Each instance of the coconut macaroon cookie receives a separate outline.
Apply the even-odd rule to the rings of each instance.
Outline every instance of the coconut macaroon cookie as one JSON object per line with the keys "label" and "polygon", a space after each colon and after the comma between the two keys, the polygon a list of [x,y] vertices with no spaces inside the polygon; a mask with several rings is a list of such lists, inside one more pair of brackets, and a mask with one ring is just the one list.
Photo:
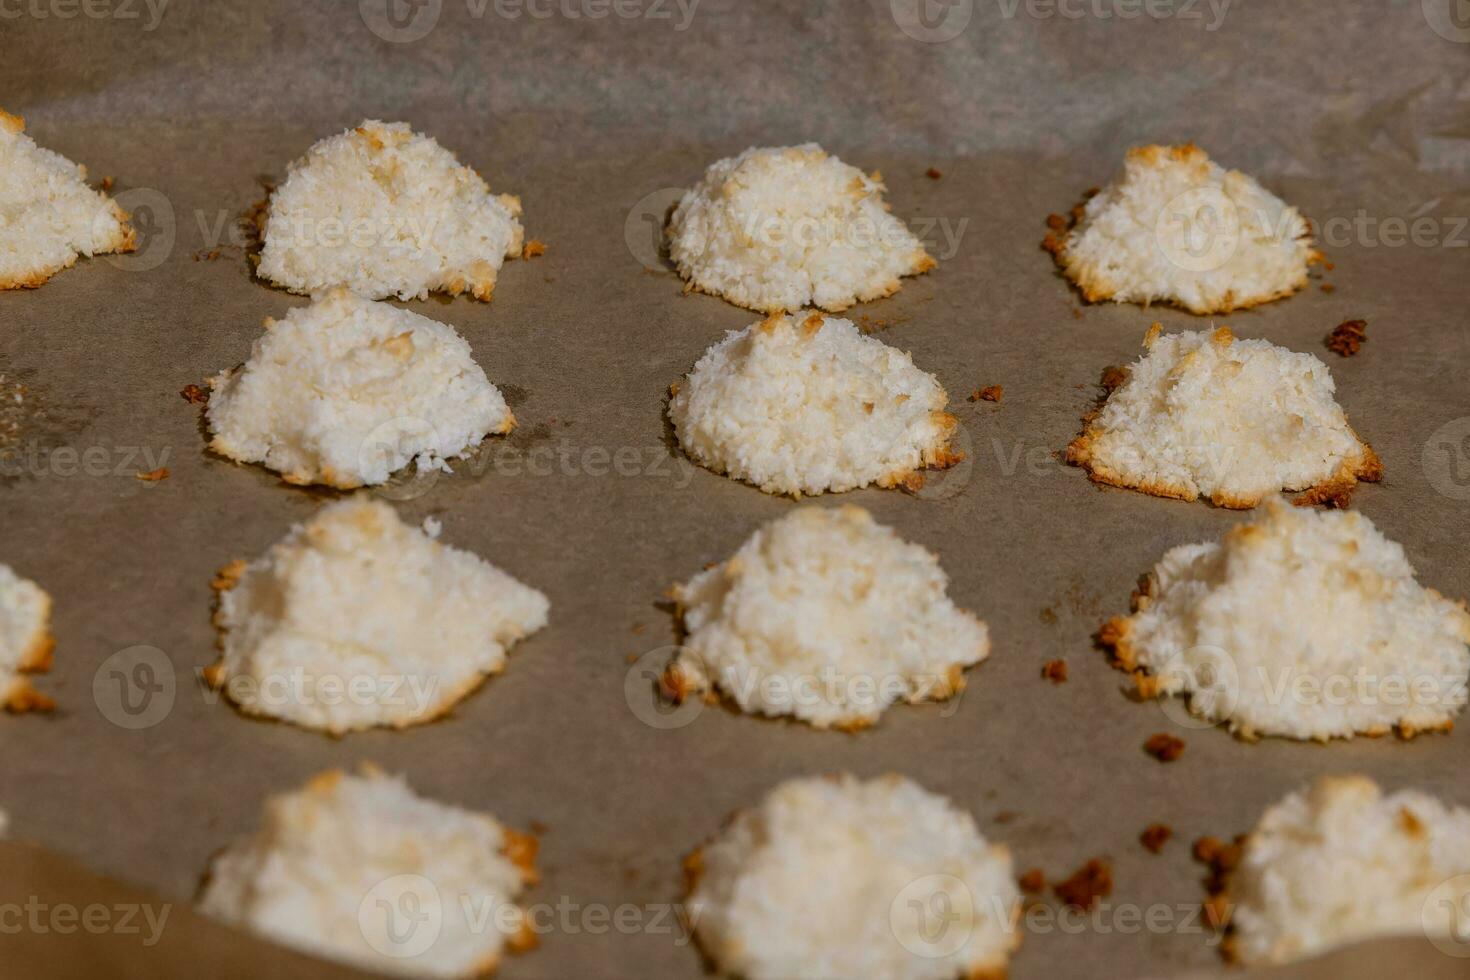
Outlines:
{"label": "coconut macaroon cookie", "polygon": [[799,319],[778,315],[728,335],[701,357],[685,380],[673,386],[668,410],[680,444],[692,460],[712,470],[752,484],[766,492],[797,495],[839,492],[869,485],[923,487],[922,467],[946,468],[963,458],[948,447],[958,419],[944,411],[949,397],[935,377],[915,367],[909,354],[862,335],[851,322],[813,312]]}
{"label": "coconut macaroon cookie", "polygon": [[137,239],[125,213],[107,194],[87,187],[86,168],[36,144],[24,131],[24,119],[0,110],[0,289],[33,288],[41,285],[57,272],[73,265],[78,256],[134,251]]}
{"label": "coconut macaroon cookie", "polygon": [[1244,738],[1268,735],[1320,740],[1397,732],[1406,737],[1421,731],[1447,729],[1465,702],[1470,666],[1470,616],[1463,606],[1419,585],[1401,546],[1385,538],[1367,518],[1356,512],[1303,510],[1274,499],[1259,519],[1233,528],[1218,542],[1179,546],[1166,553],[1141,588],[1133,615],[1108,621],[1100,634],[1145,697],[1186,696],[1191,713],[1210,722],[1223,722]]}
{"label": "coconut macaroon cookie", "polygon": [[489,433],[509,433],[516,423],[501,393],[488,381],[465,340],[449,325],[338,289],[306,306],[291,310],[283,320],[265,320],[266,331],[254,344],[248,362],[209,379],[212,392],[207,412],[212,450],[240,462],[261,463],[294,484],[321,484],[341,489],[384,483],[394,471],[416,462],[421,469],[450,469],[444,460],[464,456]]}
{"label": "coconut macaroon cookie", "polygon": [[21,578],[8,566],[0,563],[0,707],[15,712],[50,709],[53,705],[50,699],[34,690],[26,674],[48,670],[52,662],[54,639],[50,630],[51,597],[34,582]]}
{"label": "coconut macaroon cookie", "polygon": [[1084,419],[1084,431],[1067,449],[1068,462],[1085,467],[1094,481],[1187,501],[1204,496],[1220,507],[1249,508],[1281,490],[1302,492],[1297,503],[1345,505],[1358,481],[1378,481],[1383,473],[1374,451],[1356,435],[1334,397],[1335,385],[1326,365],[1313,355],[1293,352],[1263,340],[1237,340],[1228,328],[1164,335],[1156,322],[1144,337],[1145,354],[1109,392],[1105,404]]}
{"label": "coconut macaroon cookie", "polygon": [[1227,878],[1222,897],[1231,919],[1226,951],[1246,964],[1280,964],[1372,937],[1399,934],[1451,939],[1462,949],[1463,937],[1457,917],[1470,897],[1470,811],[1445,804],[1424,793],[1408,790],[1387,794],[1365,776],[1325,777],[1268,808],[1244,843],[1240,859]]}
{"label": "coconut macaroon cookie", "polygon": [[330,771],[313,778],[303,789],[267,801],[260,829],[231,845],[214,859],[199,905],[205,914],[307,952],[373,971],[399,975],[465,978],[482,976],[494,970],[506,950],[519,951],[534,945],[534,936],[515,898],[538,877],[534,868],[537,840],[507,828],[491,817],[419,797],[401,780],[364,765],[359,776]]}
{"label": "coconut macaroon cookie", "polygon": [[1221,169],[1198,146],[1141,146],[1128,151],[1121,174],[1073,212],[1071,228],[1053,215],[1045,246],[1089,302],[1171,303],[1197,314],[1225,313],[1287,296],[1306,285],[1309,264],[1320,259],[1305,218],[1244,173]]}
{"label": "coconut macaroon cookie", "polygon": [[214,583],[220,593],[215,622],[220,632],[221,659],[205,671],[205,678],[248,714],[272,717],[335,734],[377,726],[401,728],[438,718],[506,662],[507,647],[546,625],[549,603],[545,596],[473,554],[440,544],[424,532],[405,525],[387,503],[355,496],[326,506],[253,562],[237,561],[223,569]]}
{"label": "coconut macaroon cookie", "polygon": [[700,947],[723,973],[753,980],[785,980],[792,977],[884,977],[899,980],[1000,979],[1022,935],[1016,925],[1021,903],[1007,847],[987,842],[968,813],[903,777],[891,775],[868,781],[842,776],[795,779],[775,787],[756,808],[740,812],[714,840],[687,858],[688,914]]}
{"label": "coconut macaroon cookie", "polygon": [[663,688],[677,698],[719,691],[748,713],[793,717],[819,728],[859,729],[871,724],[893,703],[944,700],[964,687],[963,669],[988,657],[990,645],[986,623],[956,606],[946,593],[947,578],[934,555],[875,522],[869,512],[855,506],[826,509],[807,505],[757,530],[730,559],[671,589],[688,637],[664,675]]}
{"label": "coconut macaroon cookie", "polygon": [[293,292],[311,294],[341,285],[370,298],[422,299],[436,291],[456,295],[467,291],[478,300],[490,300],[503,261],[521,254],[524,236],[519,198],[509,194],[493,195],[485,181],[432,138],[414,132],[408,124],[367,120],[357,127],[314,144],[303,158],[291,164],[286,181],[272,193],[263,221],[263,244],[257,275]]}
{"label": "coconut macaroon cookie", "polygon": [[711,165],[698,185],[684,194],[671,216],[667,231],[671,258],[690,287],[764,313],[795,311],[811,305],[836,313],[858,302],[891,295],[900,288],[900,278],[923,273],[936,265],[914,233],[888,211],[880,174],[867,175],[825,152],[816,144],[779,148],[754,148]]}

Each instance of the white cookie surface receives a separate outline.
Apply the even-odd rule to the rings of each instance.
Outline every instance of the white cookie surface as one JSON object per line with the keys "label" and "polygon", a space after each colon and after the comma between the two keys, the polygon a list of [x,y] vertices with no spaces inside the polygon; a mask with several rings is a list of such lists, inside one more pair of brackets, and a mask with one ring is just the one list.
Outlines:
{"label": "white cookie surface", "polygon": [[1470,901],[1470,812],[1419,792],[1405,790],[1385,795],[1372,780],[1362,776],[1325,777],[1268,808],[1245,843],[1241,860],[1228,879],[1225,895],[1233,928],[1229,950],[1245,964],[1286,963],[1371,937],[1398,934],[1448,938],[1463,934],[1463,910]]}
{"label": "white cookie surface", "polygon": [[1273,499],[1260,519],[1233,528],[1217,543],[1183,545],[1169,550],[1153,570],[1133,616],[1109,622],[1102,633],[1147,696],[1184,695],[1193,714],[1249,737],[1268,735],[1320,740],[1448,728],[1465,703],[1470,664],[1470,617],[1464,607],[1419,584],[1401,546],[1385,538],[1369,519],[1354,511],[1314,511]]}
{"label": "white cookie surface", "polygon": [[1131,148],[1120,174],[1082,208],[1075,228],[1047,242],[1067,276],[1079,286],[1088,301],[1171,303],[1197,314],[1225,313],[1287,296],[1306,285],[1309,264],[1321,257],[1313,245],[1309,225],[1302,215],[1240,171],[1225,171],[1196,146],[1149,146]]}
{"label": "white cookie surface", "polygon": [[665,677],[665,687],[679,696],[719,691],[747,712],[775,716],[789,715],[819,728],[858,728],[871,724],[893,703],[943,700],[964,687],[963,670],[989,656],[987,624],[956,606],[946,593],[948,579],[932,552],[904,540],[855,505],[831,509],[805,505],[757,530],[731,558],[671,590],[689,635]]}
{"label": "white cookie surface", "polygon": [[890,295],[900,289],[900,278],[923,273],[936,265],[919,240],[888,210],[879,174],[868,175],[830,155],[815,144],[778,148],[754,148],[711,165],[698,185],[684,194],[671,216],[667,231],[672,261],[692,287],[760,312],[796,311],[811,305],[836,313],[858,302]]}
{"label": "white cookie surface", "polygon": [[449,325],[338,289],[290,311],[282,321],[266,320],[266,331],[254,344],[247,363],[209,379],[212,393],[207,411],[212,450],[237,461],[263,464],[294,484],[321,484],[341,489],[380,484],[413,461],[421,468],[448,468],[443,461],[464,455],[490,433],[509,433],[516,423],[501,393],[488,381],[465,340]]}
{"label": "white cookie surface", "polygon": [[1015,922],[1021,904],[1007,847],[986,842],[968,813],[903,777],[891,775],[866,782],[844,775],[791,780],[774,788],[757,807],[738,813],[727,828],[686,862],[691,884],[687,907],[701,948],[725,974],[756,980],[786,980],[793,977],[883,977],[903,980],[1001,977],[1022,935]]}
{"label": "white cookie surface", "polygon": [[214,859],[200,905],[205,914],[307,952],[373,971],[406,976],[462,978],[482,976],[495,969],[506,949],[523,949],[530,934],[521,909],[513,903],[525,885],[534,881],[535,839],[510,830],[491,817],[418,797],[403,781],[365,766],[360,776],[331,771],[315,777],[301,790],[273,797],[266,803],[260,828],[252,835],[235,842]]}
{"label": "white cookie surface", "polygon": [[50,700],[34,690],[26,673],[44,671],[50,668],[54,643],[50,628],[51,597],[34,582],[20,577],[8,566],[0,564],[0,707],[13,711],[43,710],[52,706]]}
{"label": "white cookie surface", "polygon": [[490,300],[503,261],[520,255],[524,237],[519,199],[509,194],[493,195],[485,181],[432,138],[414,132],[408,124],[372,121],[315,143],[303,158],[291,164],[286,181],[272,193],[266,213],[258,275],[295,293],[312,294],[342,286],[369,298],[425,299],[430,292],[470,293],[477,299]]}
{"label": "white cookie surface", "polygon": [[131,251],[136,247],[136,235],[128,223],[128,217],[110,197],[87,186],[85,168],[37,144],[24,133],[24,120],[0,110],[0,289],[39,287],[57,272],[73,265],[77,257]]}
{"label": "white cookie surface", "polygon": [[935,377],[915,367],[909,354],[862,335],[850,321],[812,313],[799,320],[779,315],[728,335],[706,351],[670,399],[669,414],[682,448],[694,462],[771,493],[816,495],[867,486],[922,485],[921,468],[949,466],[960,459],[947,445],[958,421],[944,410],[949,397]]}
{"label": "white cookie surface", "polygon": [[549,603],[545,596],[471,553],[446,546],[402,522],[391,506],[356,496],[326,506],[252,563],[235,562],[215,581],[220,594],[215,620],[220,632],[221,659],[206,671],[206,679],[248,714],[273,717],[335,734],[377,726],[401,728],[435,719],[506,664],[507,647],[546,625]]}
{"label": "white cookie surface", "polygon": [[1249,508],[1280,491],[1305,491],[1303,502],[1345,502],[1359,480],[1374,481],[1382,477],[1378,457],[1355,433],[1334,397],[1335,385],[1326,365],[1315,356],[1290,351],[1263,340],[1237,340],[1228,328],[1163,335],[1157,323],[1144,338],[1145,355],[1128,369],[1126,380],[1111,390],[1100,410],[1086,418],[1084,432],[1067,448],[1068,461],[1085,467],[1094,481],[1188,501],[1204,496],[1220,507]]}

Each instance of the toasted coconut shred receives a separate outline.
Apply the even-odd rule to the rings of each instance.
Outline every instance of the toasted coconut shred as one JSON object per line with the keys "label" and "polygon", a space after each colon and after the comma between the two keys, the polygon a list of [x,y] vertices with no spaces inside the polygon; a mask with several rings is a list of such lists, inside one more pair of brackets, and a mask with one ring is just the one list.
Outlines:
{"label": "toasted coconut shred", "polygon": [[[786,980],[793,977],[887,977],[899,980],[957,980],[961,978],[1001,978],[1023,932],[1016,924],[1022,905],[1007,847],[986,841],[969,814],[904,777],[890,775],[867,781],[841,775],[791,780],[776,787],[755,808],[737,814],[726,829],[685,864],[689,874],[688,908],[699,946],[722,972],[755,980]],[[949,928],[937,931],[917,910],[943,910]]]}
{"label": "toasted coconut shred", "polygon": [[13,712],[47,710],[53,706],[51,700],[35,690],[28,675],[47,671],[52,664],[54,641],[50,626],[52,599],[35,582],[22,578],[6,565],[0,563],[0,707]]}
{"label": "toasted coconut shred", "polygon": [[38,145],[24,132],[25,120],[0,110],[0,290],[39,287],[56,273],[73,265],[78,257],[134,251],[137,237],[128,222],[129,216],[104,192],[91,189],[86,183],[86,168]]}
{"label": "toasted coconut shred", "polygon": [[1103,626],[1102,641],[1113,648],[1120,666],[1134,673],[1139,692],[1146,697],[1186,696],[1190,713],[1249,738],[1265,735],[1320,740],[1447,729],[1464,705],[1470,668],[1470,616],[1463,605],[1419,584],[1401,546],[1385,538],[1367,518],[1354,511],[1305,511],[1274,499],[1259,519],[1233,528],[1218,542],[1177,546],[1164,555],[1135,601],[1137,611]]}
{"label": "toasted coconut shred", "polygon": [[1281,964],[1369,938],[1394,935],[1423,936],[1463,943],[1462,911],[1470,900],[1470,812],[1413,789],[1386,793],[1367,776],[1326,776],[1268,808],[1244,843],[1239,860],[1226,877],[1222,903],[1231,918],[1226,951],[1245,964]]}
{"label": "toasted coconut shred", "polygon": [[[214,859],[200,905],[203,913],[303,951],[373,971],[406,976],[460,978],[482,977],[495,969],[505,952],[528,948],[535,935],[515,898],[538,877],[534,865],[536,839],[504,826],[495,818],[417,796],[404,781],[365,764],[357,775],[329,770],[297,790],[268,800],[259,831],[230,845]],[[422,917],[416,931],[393,917],[399,913]],[[479,922],[476,910],[493,910]]]}
{"label": "toasted coconut shred", "polygon": [[669,414],[683,451],[698,464],[773,493],[805,495],[844,491],[872,484],[890,488],[922,480],[922,468],[944,468],[963,458],[948,447],[958,421],[945,410],[949,396],[935,378],[915,366],[910,355],[862,334],[850,321],[812,313],[800,319],[780,315],[730,334],[704,354],[670,399]]}
{"label": "toasted coconut shred", "polygon": [[1075,224],[1054,220],[1046,245],[1062,269],[1090,302],[1168,303],[1201,315],[1231,312],[1287,296],[1307,285],[1309,265],[1321,260],[1305,218],[1246,174],[1222,169],[1195,145],[1141,146],[1128,151],[1120,174],[1074,213]]}
{"label": "toasted coconut shred", "polygon": [[408,124],[367,120],[356,128],[320,141],[290,167],[286,181],[271,194],[263,219],[263,246],[256,274],[295,293],[314,294],[340,286],[369,298],[424,299],[433,291],[456,295],[467,291],[476,299],[489,301],[504,261],[521,255],[524,243],[520,199],[510,194],[493,195],[484,179],[431,138],[413,131]]}
{"label": "toasted coconut shred", "polygon": [[946,596],[947,578],[934,555],[875,522],[867,511],[852,506],[830,509],[807,505],[761,528],[730,558],[671,590],[688,636],[666,676],[665,689],[679,697],[720,691],[747,713],[795,717],[819,728],[857,729],[873,723],[892,703],[947,699],[964,686],[963,670],[989,656],[990,645],[987,625]]}
{"label": "toasted coconut shred", "polygon": [[388,503],[354,496],[325,507],[252,562],[237,560],[221,572],[213,585],[220,594],[215,622],[220,634],[221,659],[205,671],[205,679],[249,715],[272,717],[335,735],[380,726],[399,729],[438,718],[506,664],[509,647],[547,624],[548,598],[474,554],[444,545],[422,530],[405,525]]}
{"label": "toasted coconut shred", "polygon": [[338,289],[290,311],[283,320],[268,320],[245,365],[211,377],[207,414],[213,451],[240,462],[261,463],[294,484],[321,484],[344,490],[380,484],[413,462],[422,470],[451,468],[447,461],[465,456],[488,435],[509,433],[516,422],[503,397],[474,360],[468,343],[449,325]]}
{"label": "toasted coconut shred", "polygon": [[865,174],[812,144],[780,148],[754,148],[711,165],[698,185],[684,194],[672,214],[667,231],[671,258],[689,286],[764,313],[795,311],[811,306],[834,312],[899,291],[901,278],[920,274],[936,266],[920,241],[887,209],[880,174]]}
{"label": "toasted coconut shred", "polygon": [[1377,454],[1355,434],[1334,397],[1335,385],[1325,363],[1312,355],[1293,352],[1263,340],[1239,340],[1226,328],[1164,335],[1156,323],[1144,339],[1146,354],[1118,379],[1101,408],[1087,417],[1083,434],[1068,447],[1067,461],[1085,467],[1094,481],[1185,500],[1206,497],[1220,507],[1249,508],[1280,491],[1300,491],[1300,504],[1345,504],[1359,481],[1377,481],[1383,472]]}

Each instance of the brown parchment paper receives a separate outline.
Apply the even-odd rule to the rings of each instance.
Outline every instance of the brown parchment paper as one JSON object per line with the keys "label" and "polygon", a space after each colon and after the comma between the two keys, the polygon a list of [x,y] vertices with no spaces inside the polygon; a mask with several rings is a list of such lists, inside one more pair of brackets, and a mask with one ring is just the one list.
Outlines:
{"label": "brown parchment paper", "polygon": [[[1266,805],[1320,773],[1358,771],[1468,804],[1466,734],[1307,745],[1177,728],[1157,706],[1132,702],[1090,637],[1168,546],[1216,537],[1240,514],[1097,487],[1056,459],[1096,396],[1101,369],[1134,358],[1150,321],[1193,330],[1211,322],[1168,310],[1082,305],[1039,247],[1045,219],[1109,177],[1131,143],[1194,140],[1338,231],[1324,246],[1334,266],[1297,297],[1223,319],[1236,331],[1326,358],[1354,427],[1382,454],[1387,476],[1353,501],[1406,550],[1426,585],[1470,596],[1467,298],[1470,45],[1435,1],[1165,5],[1170,16],[1123,16],[1124,5],[962,2],[916,22],[905,3],[703,1],[687,19],[671,1],[594,19],[581,7],[429,3],[434,26],[418,40],[384,40],[379,2],[169,3],[156,18],[145,3],[26,2],[0,16],[0,106],[26,116],[37,141],[89,166],[149,228],[139,256],[82,261],[39,290],[0,295],[0,374],[26,388],[0,488],[0,557],[55,596],[56,668],[37,685],[60,703],[52,717],[0,717],[0,800],[22,845],[0,847],[0,880],[13,901],[139,901],[131,887],[176,907],[162,943],[149,949],[123,935],[7,933],[0,941],[0,976],[121,976],[346,975],[188,916],[210,855],[257,824],[261,800],[322,770],[372,759],[431,796],[543,829],[537,904],[646,909],[678,901],[681,857],[781,778],[824,771],[903,772],[973,811],[983,831],[1056,881],[1096,855],[1114,863],[1113,906],[1167,906],[1175,924],[1163,930],[1088,927],[1029,934],[1012,967],[1015,978],[1176,976],[1220,969],[1211,932],[1186,915],[1205,894],[1189,841],[1246,831]],[[436,725],[334,739],[246,718],[200,690],[196,672],[214,659],[209,578],[225,561],[257,554],[329,498],[206,454],[197,410],[178,391],[246,358],[262,321],[304,301],[256,281],[230,225],[311,142],[367,117],[410,120],[525,204],[525,227],[549,252],[505,267],[493,303],[429,300],[410,308],[454,325],[513,403],[521,428],[430,486],[391,491],[406,519],[440,518],[445,541],[480,553],[551,596],[551,626],[514,649],[508,669]],[[849,736],[707,710],[683,728],[656,728],[625,690],[630,659],[676,642],[661,594],[794,505],[688,465],[671,448],[663,413],[667,389],[712,342],[756,316],[682,287],[651,250],[653,223],[710,161],[748,146],[810,140],[886,178],[892,207],[928,239],[939,269],[850,314],[940,376],[971,458],[919,496],[871,490],[842,495],[941,555],[955,599],[990,622],[995,648],[957,704],[894,708],[874,730]],[[646,914],[630,935],[577,918],[501,968],[505,977],[696,977],[705,969],[694,948]],[[1279,976],[1464,975],[1466,961],[1407,941],[1379,944]],[[1322,338],[1345,318],[1367,319],[1370,341],[1352,360],[1326,353]],[[1186,738],[1184,758],[1165,767],[1140,750],[1158,730]],[[1156,857],[1136,842],[1150,822],[1170,823],[1176,838]],[[1044,683],[1040,665],[1059,656],[1071,667],[1066,685]],[[1006,389],[1000,405],[964,398],[991,383]],[[133,475],[161,465],[172,475],[149,485]]]}

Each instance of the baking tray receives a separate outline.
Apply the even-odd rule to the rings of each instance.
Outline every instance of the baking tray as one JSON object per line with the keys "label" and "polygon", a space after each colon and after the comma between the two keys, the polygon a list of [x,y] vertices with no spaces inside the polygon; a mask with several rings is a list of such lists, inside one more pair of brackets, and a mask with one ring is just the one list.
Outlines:
{"label": "baking tray", "polygon": [[[186,908],[214,851],[257,826],[261,800],[322,770],[372,759],[431,796],[543,829],[542,880],[527,900],[579,909],[666,906],[680,898],[680,857],[782,778],[838,770],[905,773],[974,813],[983,831],[1056,880],[1096,855],[1114,862],[1113,905],[1174,909],[1166,930],[1098,928],[1030,934],[1013,963],[1014,977],[1173,976],[1220,967],[1210,930],[1183,922],[1205,895],[1190,840],[1247,831],[1264,806],[1319,774],[1356,771],[1470,804],[1464,734],[1315,745],[1188,730],[1183,759],[1160,766],[1140,745],[1172,722],[1158,706],[1133,702],[1091,637],[1168,546],[1217,537],[1241,514],[1098,487],[1057,459],[1096,397],[1102,368],[1134,359],[1149,323],[1194,330],[1216,321],[1169,310],[1082,305],[1039,247],[1045,219],[1109,177],[1130,144],[1194,140],[1304,209],[1322,231],[1333,268],[1297,297],[1220,319],[1235,330],[1328,359],[1349,418],[1385,460],[1385,481],[1359,490],[1353,504],[1404,545],[1424,584],[1470,596],[1465,550],[1470,487],[1455,480],[1469,413],[1465,215],[1470,214],[1469,44],[1435,3],[1236,3],[1151,6],[955,3],[922,21],[895,3],[703,1],[686,21],[672,1],[620,7],[638,16],[570,17],[589,8],[429,2],[385,28],[379,1],[169,5],[109,0],[64,18],[66,3],[42,0],[0,20],[0,93],[40,142],[110,177],[147,232],[137,256],[82,261],[39,290],[0,295],[0,373],[27,386],[23,465],[0,480],[0,556],[55,596],[56,668],[38,684],[60,704],[53,717],[0,717],[0,796],[19,844],[0,850],[0,879],[24,893],[113,894],[91,872],[173,904],[177,918],[153,951],[114,935],[7,935],[3,974],[188,976],[155,950],[182,948],[191,963],[223,950],[239,970],[313,971],[244,936],[191,923]],[[525,204],[525,227],[549,252],[505,267],[492,304],[432,299],[409,308],[454,325],[513,404],[522,426],[449,476],[393,494],[406,520],[441,519],[445,541],[481,554],[551,596],[551,626],[514,649],[508,670],[432,726],[336,739],[245,718],[200,688],[197,671],[214,659],[209,579],[225,561],[257,554],[330,498],[205,453],[198,411],[178,391],[244,359],[262,321],[304,301],[256,281],[232,224],[312,141],[370,117],[409,120]],[[811,140],[886,179],[893,208],[929,241],[940,267],[850,314],[942,380],[971,458],[918,496],[873,489],[819,501],[855,503],[941,556],[955,600],[990,622],[995,648],[957,703],[892,709],[875,729],[851,736],[708,709],[683,727],[659,728],[624,695],[630,662],[677,641],[663,593],[794,505],[688,465],[670,448],[665,391],[708,346],[755,315],[682,287],[653,250],[653,226],[710,161],[745,148]],[[574,921],[503,967],[505,977],[700,976],[698,953],[646,914],[631,932]],[[1382,975],[1384,962],[1449,976],[1467,961],[1379,943],[1323,969],[1338,977]],[[1346,318],[1367,319],[1370,342],[1351,360],[1326,353],[1322,338]],[[1176,838],[1158,857],[1138,846],[1138,832],[1161,820]],[[1044,683],[1039,666],[1061,656],[1071,667],[1066,685]],[[964,400],[989,383],[1005,386],[1002,404]],[[134,475],[160,465],[172,475],[150,485]],[[168,688],[143,706],[138,680]]]}

